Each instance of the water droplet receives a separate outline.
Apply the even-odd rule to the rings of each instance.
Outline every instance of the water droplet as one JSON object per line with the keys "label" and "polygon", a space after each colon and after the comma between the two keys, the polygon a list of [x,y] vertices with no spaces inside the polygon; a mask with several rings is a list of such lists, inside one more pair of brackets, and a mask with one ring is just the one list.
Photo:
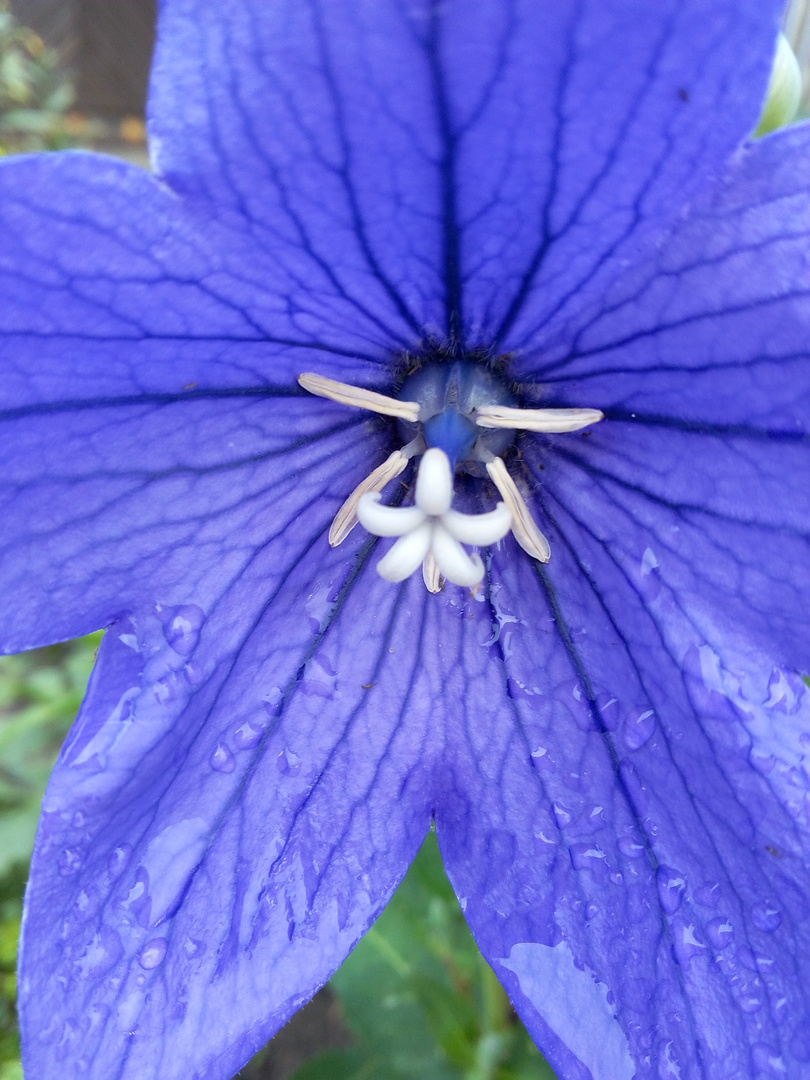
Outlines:
{"label": "water droplet", "polygon": [[618,842],[617,846],[620,853],[629,859],[637,859],[643,857],[645,853],[645,849],[644,845],[638,842],[638,840],[632,837],[621,837]]}
{"label": "water droplet", "polygon": [[75,910],[79,917],[84,920],[88,920],[92,918],[97,914],[100,907],[100,898],[96,890],[91,887],[81,891],[78,895],[75,904]]}
{"label": "water droplet", "polygon": [[747,990],[739,995],[737,999],[739,1007],[744,1013],[753,1014],[761,1009],[763,1002],[762,995],[755,990]]}
{"label": "water droplet", "polygon": [[742,946],[736,950],[736,955],[740,963],[747,969],[752,972],[757,973],[759,970],[758,958],[751,949],[746,946]]}
{"label": "water droplet", "polygon": [[694,924],[681,918],[677,918],[672,923],[673,939],[673,951],[676,961],[683,966],[687,965],[690,960],[698,956],[706,955],[706,946],[699,940],[697,928]]}
{"label": "water droplet", "polygon": [[205,618],[204,613],[200,607],[192,604],[173,607],[164,607],[158,604],[156,609],[158,617],[162,623],[166,640],[170,647],[180,656],[187,657],[191,655],[198,643],[202,626]]}
{"label": "water droplet", "polygon": [[718,883],[714,882],[706,882],[697,888],[694,893],[695,902],[712,909],[717,909],[720,897],[720,888]]}
{"label": "water droplet", "polygon": [[79,850],[69,848],[62,851],[57,863],[59,874],[64,877],[70,876],[78,872],[83,863],[83,856]]}
{"label": "water droplet", "polygon": [[660,866],[657,871],[656,877],[659,897],[662,907],[666,914],[672,915],[680,908],[686,885],[686,879],[675,870],[666,866]]}
{"label": "water droplet", "polygon": [[630,712],[623,723],[621,732],[624,743],[629,750],[638,750],[650,739],[655,730],[656,720],[654,710],[647,708],[636,708]]}
{"label": "water droplet", "polygon": [[782,1080],[787,1076],[787,1070],[783,1059],[776,1049],[763,1043],[755,1043],[750,1050],[753,1062],[758,1073],[758,1080],[762,1080],[766,1077]]}
{"label": "water droplet", "polygon": [[732,941],[734,937],[734,929],[729,919],[722,917],[716,917],[708,922],[705,927],[706,935],[710,943],[715,950],[720,951],[727,947]]}
{"label": "water droplet", "polygon": [[592,901],[591,901],[586,904],[584,915],[585,914],[585,919],[589,921],[596,917],[599,911],[598,905]]}
{"label": "water droplet", "polygon": [[125,843],[115,848],[108,859],[108,869],[110,876],[114,879],[118,878],[125,870],[131,859],[133,850],[131,844]]}
{"label": "water droplet", "polygon": [[237,765],[233,754],[226,744],[220,742],[212,752],[209,758],[209,764],[213,770],[223,773],[232,773]]}
{"label": "water droplet", "polygon": [[788,1014],[788,1001],[787,997],[782,997],[773,1001],[771,1007],[771,1013],[777,1025],[782,1025],[787,1018]]}
{"label": "water droplet", "polygon": [[149,894],[149,876],[145,867],[141,866],[136,872],[134,882],[122,903],[122,907],[130,912],[135,921],[144,928],[148,926],[151,918],[151,898]]}
{"label": "water droplet", "polygon": [[606,853],[592,844],[584,843],[576,843],[571,845],[569,849],[572,864],[574,869],[581,870],[587,869],[592,870],[598,867],[602,867],[606,858]]}
{"label": "water droplet", "polygon": [[756,902],[751,909],[751,914],[753,922],[758,929],[766,933],[772,933],[781,925],[782,917],[780,910],[772,902]]}
{"label": "water droplet", "polygon": [[557,803],[553,803],[552,807],[558,827],[562,830],[571,823],[573,819],[572,815],[568,810]]}
{"label": "water droplet", "polygon": [[258,745],[263,736],[265,728],[261,724],[258,718],[254,718],[243,723],[233,732],[232,741],[237,750],[250,749]]}
{"label": "water droplet", "polygon": [[152,940],[145,945],[141,951],[138,958],[140,964],[144,969],[149,970],[156,968],[162,963],[165,957],[167,949],[167,943],[165,938],[158,938]]}
{"label": "water droplet", "polygon": [[84,827],[86,820],[84,813],[78,809],[73,815],[71,821],[71,825],[75,828],[80,829]]}
{"label": "water droplet", "polygon": [[797,712],[801,707],[803,698],[807,691],[803,682],[799,676],[794,673],[773,669],[768,684],[767,690],[768,696],[764,703],[765,707],[773,711],[787,715],[791,715]]}
{"label": "water droplet", "polygon": [[263,701],[264,708],[268,715],[273,718],[277,717],[281,711],[283,703],[283,694],[280,687],[275,686],[264,696]]}
{"label": "water droplet", "polygon": [[201,665],[193,662],[189,662],[183,666],[183,673],[188,684],[193,687],[200,685],[203,681],[205,677],[205,673]]}
{"label": "water droplet", "polygon": [[620,704],[619,699],[614,696],[606,694],[601,694],[597,696],[596,704],[598,713],[601,720],[608,731],[615,731],[619,725],[619,710]]}
{"label": "water droplet", "polygon": [[682,1073],[672,1040],[667,1040],[659,1046],[659,1051],[657,1057],[657,1072],[658,1080],[680,1080]]}
{"label": "water droplet", "polygon": [[282,774],[289,776],[297,776],[300,771],[301,763],[299,756],[289,749],[285,747],[278,756],[277,761],[277,767]]}
{"label": "water droplet", "polygon": [[187,938],[184,944],[184,952],[189,959],[194,959],[203,955],[206,951],[206,946],[204,942],[191,938]]}
{"label": "water droplet", "polygon": [[167,704],[176,699],[179,694],[179,687],[177,673],[173,673],[168,676],[156,682],[153,689],[154,696],[157,702],[162,705]]}
{"label": "water droplet", "polygon": [[97,978],[108,974],[123,955],[123,947],[119,934],[110,927],[102,925],[98,933],[94,934],[84,951],[75,963],[76,967],[82,976]]}

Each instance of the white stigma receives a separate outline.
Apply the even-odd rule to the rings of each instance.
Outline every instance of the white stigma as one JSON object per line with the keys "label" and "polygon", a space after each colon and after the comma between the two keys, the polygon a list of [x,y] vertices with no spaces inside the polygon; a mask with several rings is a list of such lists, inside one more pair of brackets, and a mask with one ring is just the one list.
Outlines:
{"label": "white stigma", "polygon": [[455,585],[473,588],[484,578],[484,566],[478,554],[469,554],[461,545],[487,546],[501,540],[512,527],[512,514],[503,501],[493,511],[471,515],[452,510],[453,478],[449,458],[440,448],[427,449],[420,462],[415,489],[415,506],[393,507],[381,505],[378,492],[367,492],[360,497],[357,506],[357,519],[373,536],[400,537],[376,567],[378,572],[386,581],[401,582],[422,566],[424,579],[431,591],[438,591],[440,575]]}

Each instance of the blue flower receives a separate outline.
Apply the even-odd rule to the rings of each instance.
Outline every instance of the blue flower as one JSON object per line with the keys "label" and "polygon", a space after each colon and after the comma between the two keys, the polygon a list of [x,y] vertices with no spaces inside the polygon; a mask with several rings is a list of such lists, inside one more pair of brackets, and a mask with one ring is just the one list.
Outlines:
{"label": "blue flower", "polygon": [[[225,1080],[326,980],[390,897],[433,820],[448,873],[479,945],[562,1080],[798,1080],[810,1067],[810,890],[808,653],[808,335],[809,129],[800,126],[751,144],[778,28],[777,0],[218,0],[165,0],[150,98],[154,175],[85,153],[33,157],[0,165],[2,647],[13,651],[107,627],[86,700],[48,786],[31,874],[21,966],[21,1010],[29,1080]],[[439,562],[397,585],[378,576],[377,541],[359,526],[332,549],[329,525],[359,483],[411,440],[456,458],[456,509],[492,512],[498,469],[511,521],[547,537],[550,560],[530,557],[511,534],[482,552],[482,587],[439,586]],[[487,380],[506,407],[600,409],[606,418],[576,433],[507,433],[493,451],[476,420]],[[307,393],[296,380],[307,372],[419,405],[417,418],[400,422]],[[414,461],[381,498],[409,504]],[[429,394],[470,377],[472,399],[450,390],[431,413]],[[434,540],[445,507],[425,511]]]}

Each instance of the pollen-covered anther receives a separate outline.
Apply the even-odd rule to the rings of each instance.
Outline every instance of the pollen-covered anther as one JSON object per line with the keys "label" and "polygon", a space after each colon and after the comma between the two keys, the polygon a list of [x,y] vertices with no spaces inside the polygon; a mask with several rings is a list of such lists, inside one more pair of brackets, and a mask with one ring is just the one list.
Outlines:
{"label": "pollen-covered anther", "polygon": [[501,495],[512,516],[512,532],[519,545],[532,557],[542,562],[548,562],[551,553],[548,541],[536,524],[524,500],[501,458],[495,458],[486,465],[487,472]]}
{"label": "pollen-covered anther", "polygon": [[401,449],[395,451],[379,466],[370,473],[352,492],[341,506],[332,523],[328,536],[331,547],[339,546],[347,537],[358,522],[357,509],[360,499],[367,494],[381,491],[391,481],[402,473],[413,455],[424,450],[424,441],[419,437]]}
{"label": "pollen-covered anther", "polygon": [[419,420],[420,406],[415,402],[403,401],[372,391],[341,382],[313,373],[303,373],[298,376],[298,382],[301,387],[316,396],[326,398],[344,405],[363,409],[415,423]]}
{"label": "pollen-covered anther", "polygon": [[511,429],[553,434],[570,433],[591,425],[603,419],[604,415],[600,410],[583,408],[524,409],[505,406],[482,406],[477,409],[475,422],[479,427]]}
{"label": "pollen-covered anther", "polygon": [[472,588],[480,583],[484,575],[484,566],[479,556],[465,551],[461,543],[485,547],[503,538],[512,526],[512,514],[503,502],[487,513],[471,515],[452,510],[453,485],[451,463],[443,450],[434,447],[427,450],[421,460],[415,488],[415,506],[393,507],[381,505],[379,493],[364,494],[358,502],[357,515],[361,524],[372,534],[385,537],[398,536],[398,540],[376,567],[380,576],[389,581],[402,581],[423,565],[423,578],[430,591],[439,591],[441,576],[454,584]]}

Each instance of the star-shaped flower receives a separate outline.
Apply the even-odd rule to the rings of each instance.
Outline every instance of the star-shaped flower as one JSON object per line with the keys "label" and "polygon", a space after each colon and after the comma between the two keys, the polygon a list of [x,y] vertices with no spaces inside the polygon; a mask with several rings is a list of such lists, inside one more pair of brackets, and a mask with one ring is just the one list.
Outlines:
{"label": "star-shaped flower", "polygon": [[[810,132],[802,125],[751,144],[779,25],[776,0],[164,0],[149,108],[155,176],[91,154],[44,156],[0,164],[2,647],[14,651],[108,626],[85,703],[46,794],[27,900],[19,992],[29,1080],[225,1080],[333,971],[389,898],[433,820],[448,873],[479,945],[561,1080],[798,1080],[810,1067],[810,906],[808,800],[808,523]],[[394,585],[377,575],[377,540],[354,522],[364,490],[407,508],[428,448],[452,463],[454,512],[503,515],[498,530],[478,536],[483,581],[477,591],[444,582],[438,548],[420,574]],[[297,380],[310,374],[413,406],[397,419],[310,394]],[[605,414],[577,433],[522,432],[512,410],[589,409]],[[445,512],[425,509],[432,531]]]}

